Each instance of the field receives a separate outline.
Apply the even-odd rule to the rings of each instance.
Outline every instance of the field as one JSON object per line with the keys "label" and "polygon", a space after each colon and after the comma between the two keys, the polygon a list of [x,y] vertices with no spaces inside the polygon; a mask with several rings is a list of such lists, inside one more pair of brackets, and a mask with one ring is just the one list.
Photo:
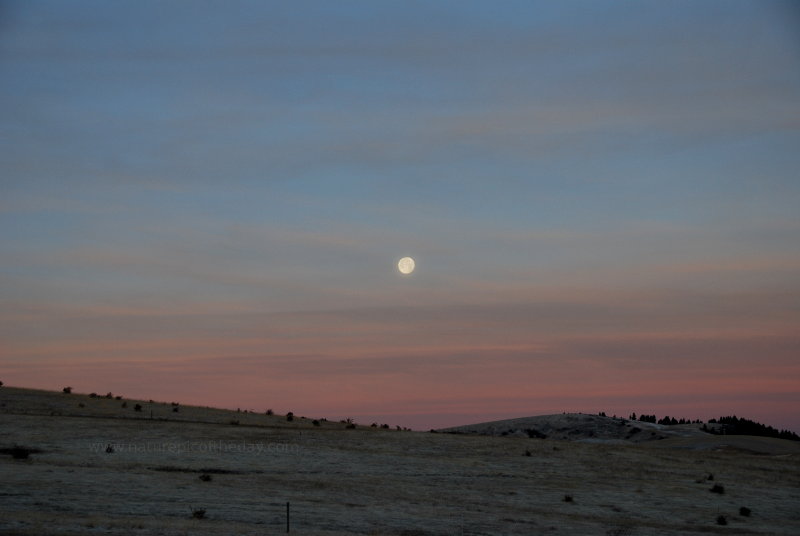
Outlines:
{"label": "field", "polygon": [[[291,533],[311,535],[356,534],[380,535],[539,534],[586,535],[800,534],[800,453],[795,442],[757,438],[724,438],[686,434],[648,442],[588,440],[540,439],[519,435],[493,436],[403,431],[321,422],[316,427],[310,418],[278,416],[129,400],[1,387],[0,400],[0,535],[83,534],[187,535],[194,534],[285,534],[288,501]],[[576,436],[585,437],[581,417],[572,418]],[[718,485],[723,493],[709,491]]]}

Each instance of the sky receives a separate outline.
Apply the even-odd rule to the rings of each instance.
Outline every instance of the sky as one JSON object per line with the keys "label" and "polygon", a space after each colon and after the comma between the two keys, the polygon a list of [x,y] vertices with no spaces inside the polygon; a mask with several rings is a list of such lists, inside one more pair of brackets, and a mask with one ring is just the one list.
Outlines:
{"label": "sky", "polygon": [[[423,429],[566,411],[652,414],[705,419],[732,414],[800,432],[800,15],[797,3],[768,1],[296,1],[7,1],[0,2],[0,379],[7,385],[118,394],[140,398],[380,423]],[[413,256],[417,270],[400,275],[397,260]]]}

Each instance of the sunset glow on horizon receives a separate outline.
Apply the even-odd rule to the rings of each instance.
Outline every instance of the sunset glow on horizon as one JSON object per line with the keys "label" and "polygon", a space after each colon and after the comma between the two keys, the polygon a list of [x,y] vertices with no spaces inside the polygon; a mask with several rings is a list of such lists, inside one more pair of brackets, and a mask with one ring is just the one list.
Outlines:
{"label": "sunset glow on horizon", "polygon": [[8,386],[119,394],[127,397],[380,423],[423,429],[550,413],[652,414],[705,419],[734,414],[800,433],[800,10],[790,3],[763,1],[422,3],[368,2],[80,2],[4,2],[0,11],[0,378]]}

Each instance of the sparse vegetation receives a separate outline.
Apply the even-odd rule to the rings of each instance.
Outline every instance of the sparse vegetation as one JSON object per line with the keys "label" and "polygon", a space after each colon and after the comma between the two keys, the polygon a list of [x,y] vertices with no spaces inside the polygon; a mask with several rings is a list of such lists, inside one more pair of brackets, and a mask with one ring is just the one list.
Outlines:
{"label": "sparse vegetation", "polygon": [[11,455],[13,459],[28,459],[31,454],[41,453],[42,451],[40,449],[21,446],[22,445],[15,445],[10,448],[0,448],[0,454]]}
{"label": "sparse vegetation", "polygon": [[535,429],[531,428],[525,430],[529,438],[547,439],[547,435]]}

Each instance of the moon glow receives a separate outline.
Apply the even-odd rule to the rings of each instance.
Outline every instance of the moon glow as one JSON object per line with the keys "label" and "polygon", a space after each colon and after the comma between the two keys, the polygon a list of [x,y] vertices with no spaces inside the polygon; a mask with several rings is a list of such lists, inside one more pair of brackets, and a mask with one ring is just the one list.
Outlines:
{"label": "moon glow", "polygon": [[409,257],[404,257],[398,261],[398,269],[402,274],[407,275],[411,274],[415,268],[415,262],[413,258]]}

